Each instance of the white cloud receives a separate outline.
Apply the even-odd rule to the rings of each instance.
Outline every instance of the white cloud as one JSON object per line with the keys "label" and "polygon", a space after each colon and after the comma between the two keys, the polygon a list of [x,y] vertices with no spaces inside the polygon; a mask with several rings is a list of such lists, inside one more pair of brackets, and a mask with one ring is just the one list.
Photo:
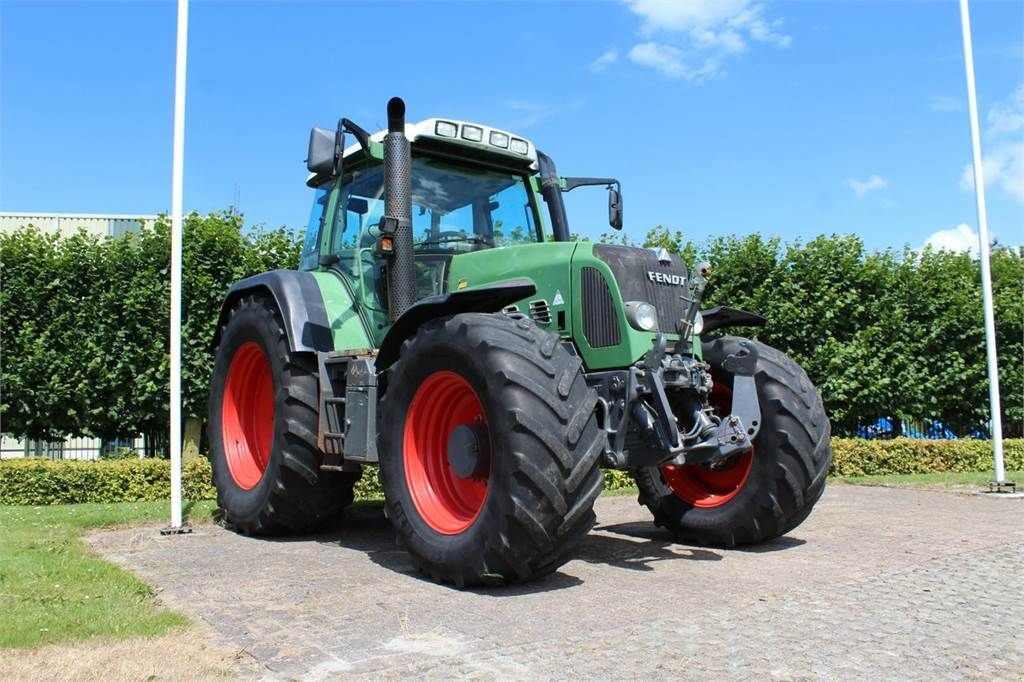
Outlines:
{"label": "white cloud", "polygon": [[[986,187],[996,187],[1018,201],[1024,202],[1024,142],[1001,141],[987,146],[988,151],[984,154],[982,165]],[[963,169],[960,180],[960,188],[969,192],[974,192],[974,170],[972,164],[967,164]]]}
{"label": "white cloud", "polygon": [[598,72],[604,71],[608,67],[618,61],[619,57],[619,51],[613,48],[606,51],[588,64],[588,68],[593,71]]}
{"label": "white cloud", "polygon": [[709,57],[699,66],[692,66],[684,60],[683,51],[671,45],[654,42],[647,42],[635,45],[628,54],[629,59],[637,64],[654,69],[671,78],[681,78],[695,82],[701,82],[705,79],[714,75],[718,70],[718,61]]}
{"label": "white cloud", "polygon": [[877,175],[873,175],[865,180],[858,180],[854,178],[847,178],[846,185],[851,188],[859,200],[870,192],[882,189],[887,186],[887,181],[883,178]]}
{"label": "white cloud", "polygon": [[670,77],[677,78],[685,74],[685,67],[682,62],[682,52],[673,46],[652,42],[638,44],[632,48],[629,54],[630,60],[638,64],[650,67]]}
{"label": "white cloud", "polygon": [[1017,132],[1024,130],[1024,83],[1021,83],[1010,97],[1003,101],[997,102],[991,106],[987,119],[988,126],[987,133],[994,136]]}
{"label": "white cloud", "polygon": [[959,98],[947,96],[931,96],[928,104],[930,109],[937,112],[962,112],[965,108],[963,101]]}
{"label": "white cloud", "polygon": [[930,246],[935,250],[945,250],[955,252],[968,252],[972,255],[977,255],[979,243],[979,234],[968,225],[962,223],[953,228],[936,231],[925,240],[924,246]]}
{"label": "white cloud", "polygon": [[792,39],[776,30],[781,26],[781,20],[766,20],[763,15],[763,5],[747,0],[625,0],[630,9],[642,19],[641,31],[648,35],[661,31],[690,33],[711,44],[723,42],[734,48],[739,46],[743,34],[757,42],[765,42],[787,47]]}
{"label": "white cloud", "polygon": [[780,32],[781,19],[765,19],[763,5],[749,0],[623,0],[629,9],[641,19],[641,33],[651,40],[635,45],[629,53],[629,58],[636,63],[652,68],[670,77],[698,81],[714,76],[718,73],[724,58],[745,52],[751,42],[786,47],[791,43],[791,37]]}
{"label": "white cloud", "polygon": [[[1024,82],[1017,87],[1011,96],[992,105],[988,113],[982,146],[983,154],[982,166],[986,187],[994,187],[1024,204],[1024,140],[1021,135],[1024,130]],[[973,164],[964,165],[959,184],[963,190],[974,192]]]}

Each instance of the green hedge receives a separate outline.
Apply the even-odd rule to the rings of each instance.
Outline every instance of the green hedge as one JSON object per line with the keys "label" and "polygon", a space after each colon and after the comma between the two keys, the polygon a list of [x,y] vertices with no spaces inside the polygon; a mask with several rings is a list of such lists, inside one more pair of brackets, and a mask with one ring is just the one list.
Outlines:
{"label": "green hedge", "polygon": [[[88,461],[55,461],[36,459],[17,459],[0,461],[0,504],[41,505],[91,502],[104,503],[163,500],[169,497],[169,461],[161,459],[135,459]],[[834,457],[830,474],[841,476],[985,471],[992,467],[990,441],[964,440],[933,441],[905,439],[867,441],[858,439],[834,438],[832,442]],[[186,459],[183,466],[183,497],[194,500],[215,498],[209,461],[204,458]],[[356,489],[356,499],[381,498],[382,490],[376,468],[368,466]],[[1024,469],[1024,439],[1006,439],[1004,443],[1006,468],[1013,470]],[[606,471],[606,490],[614,490],[631,487],[633,483],[629,474],[619,471]]]}
{"label": "green hedge", "polygon": [[[965,439],[947,440],[925,440],[902,438],[887,440],[869,440],[846,438],[832,438],[833,460],[830,474],[836,476],[847,476],[986,471],[993,467],[991,441]],[[1007,470],[1018,470],[1024,468],[1024,438],[1004,439],[1004,458]]]}
{"label": "green hedge", "polygon": [[[169,498],[170,461],[162,459],[133,459],[86,461],[55,461],[36,459],[18,459],[0,462],[0,504],[22,504],[41,505],[79,503],[110,503],[132,501],[157,501]],[[207,459],[187,459],[183,464],[183,494],[186,499],[210,499],[214,497],[214,490],[210,482],[210,467]]]}
{"label": "green hedge", "polygon": [[[938,419],[955,432],[965,433],[986,420],[988,407],[979,261],[966,253],[871,251],[854,235],[831,235],[789,244],[759,235],[717,236],[693,244],[684,233],[655,228],[642,239],[642,246],[683,253],[686,262],[707,259],[715,270],[704,299],[707,306],[722,304],[759,312],[768,319],[764,328],[736,332],[754,335],[798,361],[821,392],[835,433],[854,434],[857,425],[885,416],[899,420]],[[169,223],[163,218],[152,227],[117,238],[100,238],[83,232],[63,237],[27,228],[0,235],[0,347],[5,351],[0,370],[0,419],[6,432],[38,439],[59,439],[68,434],[109,438],[165,432],[168,416]],[[225,289],[238,279],[274,268],[297,267],[301,246],[298,233],[244,225],[244,219],[231,210],[185,217],[183,283],[185,300],[182,340],[183,412],[188,416],[205,416],[214,357],[209,351]],[[991,267],[1001,385],[1006,396],[1024,395],[1024,297],[1024,246],[994,248]],[[1024,423],[1024,404],[1015,399],[1003,401],[1005,433],[1018,436]]]}

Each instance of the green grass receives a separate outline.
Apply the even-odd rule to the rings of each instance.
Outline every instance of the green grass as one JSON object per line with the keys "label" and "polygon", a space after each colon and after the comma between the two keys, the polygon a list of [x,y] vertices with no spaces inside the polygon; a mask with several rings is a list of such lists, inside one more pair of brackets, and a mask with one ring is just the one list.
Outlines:
{"label": "green grass", "polygon": [[638,494],[638,488],[635,486],[625,486],[612,489],[605,489],[600,495],[607,497],[628,496],[632,495],[634,496]]}
{"label": "green grass", "polygon": [[[829,483],[877,486],[904,487],[932,487],[937,488],[961,486],[974,486],[980,488],[984,486],[993,479],[993,472],[956,472],[939,473],[835,477],[829,479]],[[1007,471],[1006,476],[1007,480],[1015,481],[1019,484],[1024,483],[1024,471]]]}
{"label": "green grass", "polygon": [[[156,607],[150,587],[129,573],[91,554],[79,536],[86,530],[137,523],[162,521],[168,518],[167,502],[137,502],[133,503],[38,506],[0,506],[0,647],[24,647],[96,636],[128,637],[157,635],[187,625],[188,619],[181,614]],[[187,506],[188,519],[193,523],[209,520],[215,508],[214,502],[200,502]]]}

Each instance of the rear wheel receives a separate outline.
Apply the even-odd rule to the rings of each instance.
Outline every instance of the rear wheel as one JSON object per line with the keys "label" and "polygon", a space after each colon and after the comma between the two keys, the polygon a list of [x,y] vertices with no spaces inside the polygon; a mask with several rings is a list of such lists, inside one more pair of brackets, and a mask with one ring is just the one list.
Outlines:
{"label": "rear wheel", "polygon": [[586,386],[579,359],[562,347],[557,336],[543,332],[527,318],[485,314],[461,314],[428,322],[404,345],[399,360],[388,370],[386,390],[381,405],[381,475],[389,514],[398,536],[419,568],[435,579],[465,585],[532,579],[557,569],[594,524],[593,503],[604,484],[598,465],[603,437],[595,417],[596,394]]}
{"label": "rear wheel", "polygon": [[309,530],[333,518],[351,502],[359,472],[324,472],[319,469],[322,456],[316,445],[319,412],[318,385],[315,357],[290,352],[280,316],[271,300],[256,296],[243,299],[232,311],[221,335],[212,381],[209,408],[209,434],[214,483],[226,523],[245,533],[273,534]]}
{"label": "rear wheel", "polygon": [[731,413],[733,376],[721,367],[725,358],[739,350],[741,341],[757,346],[759,357],[755,375],[762,423],[752,451],[712,468],[698,465],[650,467],[634,474],[639,490],[639,501],[652,511],[656,523],[669,529],[681,539],[707,545],[732,546],[762,542],[785,534],[804,520],[822,494],[831,460],[830,429],[821,399],[801,367],[780,352],[761,343],[733,337],[722,337],[703,344],[704,359],[711,365],[715,383],[710,402],[720,416]]}

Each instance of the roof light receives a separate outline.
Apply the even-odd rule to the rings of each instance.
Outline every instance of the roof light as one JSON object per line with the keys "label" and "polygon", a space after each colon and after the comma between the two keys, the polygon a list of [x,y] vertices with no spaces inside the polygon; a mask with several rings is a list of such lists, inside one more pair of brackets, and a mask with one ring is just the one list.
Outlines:
{"label": "roof light", "polygon": [[510,142],[510,148],[513,152],[524,155],[528,154],[529,148],[529,144],[524,140],[517,138],[512,138]]}
{"label": "roof light", "polygon": [[435,132],[438,136],[452,138],[457,137],[457,125],[453,123],[445,121],[437,121],[435,128]]}
{"label": "roof light", "polygon": [[483,138],[483,129],[479,127],[470,125],[462,125],[462,138],[474,142],[482,142]]}
{"label": "roof light", "polygon": [[509,137],[507,134],[497,131],[491,131],[489,138],[489,141],[491,145],[503,148],[508,148],[509,144]]}

